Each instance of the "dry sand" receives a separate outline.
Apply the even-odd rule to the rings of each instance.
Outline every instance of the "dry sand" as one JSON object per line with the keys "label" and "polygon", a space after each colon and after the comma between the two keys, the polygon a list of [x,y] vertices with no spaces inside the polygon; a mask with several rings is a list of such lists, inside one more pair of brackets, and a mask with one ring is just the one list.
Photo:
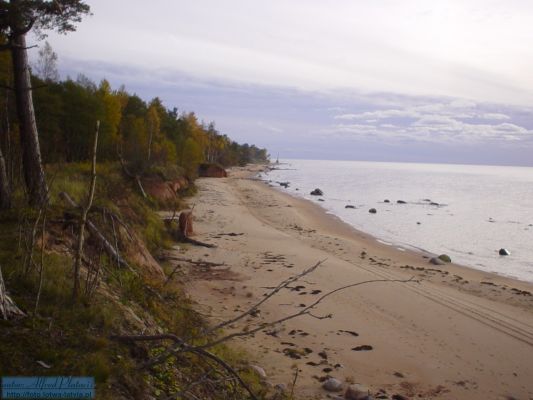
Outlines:
{"label": "dry sand", "polygon": [[[253,337],[233,340],[231,344],[247,350],[253,362],[266,370],[269,382],[291,384],[295,365],[301,370],[295,391],[299,398],[327,398],[318,379],[328,374],[343,381],[363,383],[373,390],[384,389],[390,394],[401,394],[409,398],[438,399],[533,399],[533,298],[531,294],[533,285],[455,265],[435,266],[429,264],[426,254],[399,250],[353,229],[311,202],[294,198],[253,179],[250,168],[232,170],[228,179],[198,179],[199,194],[191,201],[194,205],[196,239],[215,244],[217,248],[188,247],[179,251],[178,257],[226,264],[221,267],[201,268],[190,265],[184,277],[188,291],[202,313],[210,315],[212,323],[228,319],[260,300],[271,287],[321,260],[326,260],[317,270],[266,302],[258,317],[250,317],[233,327],[230,331],[249,327],[294,313],[329,291],[345,285],[367,280],[416,278],[420,283],[373,283],[345,290],[328,298],[312,312],[317,316],[333,315],[329,320],[303,316],[289,321],[280,327],[259,332]],[[327,353],[327,361],[320,356],[321,351]]]}

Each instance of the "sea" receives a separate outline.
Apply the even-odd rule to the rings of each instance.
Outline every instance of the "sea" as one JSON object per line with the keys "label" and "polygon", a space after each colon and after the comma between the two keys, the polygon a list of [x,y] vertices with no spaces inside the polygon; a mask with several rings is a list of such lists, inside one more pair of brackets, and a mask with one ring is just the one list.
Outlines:
{"label": "sea", "polygon": [[[260,178],[269,182],[276,188],[292,195],[310,200],[357,229],[373,236],[382,243],[397,247],[401,250],[409,249],[427,252],[437,255],[448,254],[455,263],[533,283],[533,168],[528,167],[374,162],[313,160],[280,160],[270,172],[261,174]],[[317,188],[323,191],[323,196],[313,196],[309,193]],[[511,255],[505,256],[498,255],[501,248],[507,249]],[[377,209],[375,214],[368,212],[372,208]],[[279,184],[288,182],[288,188]]]}

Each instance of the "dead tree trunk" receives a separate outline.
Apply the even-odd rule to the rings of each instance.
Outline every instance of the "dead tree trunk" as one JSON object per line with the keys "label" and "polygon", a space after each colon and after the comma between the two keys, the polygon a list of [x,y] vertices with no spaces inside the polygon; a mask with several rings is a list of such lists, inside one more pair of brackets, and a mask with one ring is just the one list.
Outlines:
{"label": "dead tree trunk", "polygon": [[0,267],[0,316],[6,320],[18,316],[25,316],[24,312],[21,311],[10,297],[7,292],[4,282],[2,272]]}
{"label": "dead tree trunk", "polygon": [[178,226],[179,232],[180,234],[185,237],[189,237],[193,232],[193,224],[192,211],[184,211],[180,213],[178,223],[179,221],[179,228]]}
{"label": "dead tree trunk", "polygon": [[20,136],[22,151],[22,161],[24,172],[24,177],[28,192],[30,204],[36,205],[44,202],[48,192],[42,163],[38,133],[33,103],[25,34],[14,34],[11,38],[11,49],[13,69],[15,98],[20,130]]}

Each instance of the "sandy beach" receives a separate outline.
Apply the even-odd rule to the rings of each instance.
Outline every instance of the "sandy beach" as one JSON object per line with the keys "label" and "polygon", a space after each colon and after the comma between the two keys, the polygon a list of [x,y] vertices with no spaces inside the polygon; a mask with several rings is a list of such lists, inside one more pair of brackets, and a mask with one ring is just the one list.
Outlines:
{"label": "sandy beach", "polygon": [[[382,389],[390,395],[397,394],[410,398],[433,399],[533,399],[533,285],[453,264],[434,266],[428,262],[428,255],[394,248],[352,228],[311,202],[292,197],[252,178],[253,168],[232,169],[228,178],[207,178],[197,180],[198,193],[189,203],[194,206],[195,239],[214,244],[217,248],[189,247],[174,250],[173,255],[183,267],[181,278],[200,312],[209,316],[213,324],[229,319],[262,299],[265,293],[285,279],[323,260],[323,264],[315,271],[276,295],[262,306],[259,315],[251,316],[229,328],[229,332],[245,329],[297,312],[323,294],[349,284],[372,280],[415,280],[410,282],[376,282],[347,289],[330,296],[313,310],[314,317],[308,315],[293,319],[275,328],[268,328],[250,337],[231,340],[231,345],[244,349],[253,363],[264,368],[269,383],[291,385],[296,365],[300,371],[295,390],[298,398],[327,398],[319,380],[329,375],[347,383],[363,383],[374,392]],[[183,259],[216,263],[208,267],[198,267]],[[330,314],[331,318],[317,319]]]}

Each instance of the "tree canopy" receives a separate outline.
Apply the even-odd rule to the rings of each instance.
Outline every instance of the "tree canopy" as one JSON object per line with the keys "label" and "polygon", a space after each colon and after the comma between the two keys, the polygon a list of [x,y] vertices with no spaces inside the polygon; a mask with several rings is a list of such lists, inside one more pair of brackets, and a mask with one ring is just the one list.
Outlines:
{"label": "tree canopy", "polygon": [[90,13],[90,6],[83,1],[77,0],[55,0],[51,1],[37,0],[14,0],[6,1],[2,0],[0,3],[0,32],[9,36],[26,33],[33,28],[42,35],[45,35],[44,31],[49,30],[54,30],[60,33],[64,33],[76,30],[76,24],[79,23],[84,16]]}

